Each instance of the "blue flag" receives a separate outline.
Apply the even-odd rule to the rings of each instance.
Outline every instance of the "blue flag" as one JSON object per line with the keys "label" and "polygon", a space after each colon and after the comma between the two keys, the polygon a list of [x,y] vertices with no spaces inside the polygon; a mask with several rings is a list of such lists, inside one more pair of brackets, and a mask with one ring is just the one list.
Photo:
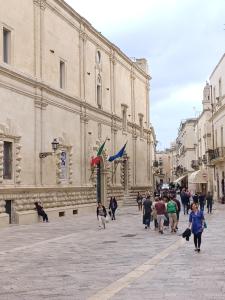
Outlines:
{"label": "blue flag", "polygon": [[125,143],[125,144],[121,149],[119,152],[114,155],[109,157],[108,160],[109,161],[111,162],[118,158],[122,157],[124,153],[126,146],[127,143]]}

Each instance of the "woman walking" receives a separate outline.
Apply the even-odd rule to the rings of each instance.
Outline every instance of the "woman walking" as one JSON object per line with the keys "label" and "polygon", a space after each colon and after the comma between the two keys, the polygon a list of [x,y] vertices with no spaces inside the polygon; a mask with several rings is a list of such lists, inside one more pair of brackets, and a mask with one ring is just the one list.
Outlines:
{"label": "woman walking", "polygon": [[194,240],[195,250],[196,251],[200,252],[201,241],[202,231],[203,233],[205,219],[204,216],[203,211],[198,209],[198,205],[192,202],[191,209],[192,210],[189,217],[189,228],[191,228],[191,230],[194,236]]}
{"label": "woman walking", "polygon": [[99,228],[103,228],[102,227],[105,229],[106,218],[107,214],[105,207],[103,206],[101,202],[98,202],[97,211],[97,218],[99,222]]}
{"label": "woman walking", "polygon": [[116,197],[111,197],[110,199],[109,208],[111,211],[111,218],[112,220],[116,220],[115,217],[115,212],[117,208],[118,204],[117,206],[117,202],[115,198]]}

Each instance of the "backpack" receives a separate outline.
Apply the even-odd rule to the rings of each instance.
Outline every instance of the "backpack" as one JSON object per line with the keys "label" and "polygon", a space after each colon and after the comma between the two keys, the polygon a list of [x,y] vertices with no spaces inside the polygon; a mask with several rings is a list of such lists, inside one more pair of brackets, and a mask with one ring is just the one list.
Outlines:
{"label": "backpack", "polygon": [[170,200],[167,204],[167,212],[170,213],[176,213],[176,206],[175,202],[171,201]]}

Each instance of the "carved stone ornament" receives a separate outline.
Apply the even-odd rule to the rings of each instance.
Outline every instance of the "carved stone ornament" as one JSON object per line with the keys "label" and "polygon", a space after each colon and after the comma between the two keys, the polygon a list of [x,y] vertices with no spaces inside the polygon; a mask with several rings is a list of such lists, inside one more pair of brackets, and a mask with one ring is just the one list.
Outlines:
{"label": "carved stone ornament", "polygon": [[0,126],[0,184],[3,183],[3,171],[4,143],[4,139],[9,139],[13,142],[15,149],[15,154],[13,157],[13,162],[15,170],[15,183],[20,185],[21,181],[21,159],[22,161],[21,152],[21,148],[20,141],[21,137],[18,134],[16,126],[14,125],[10,119],[7,119],[5,124],[1,123]]}

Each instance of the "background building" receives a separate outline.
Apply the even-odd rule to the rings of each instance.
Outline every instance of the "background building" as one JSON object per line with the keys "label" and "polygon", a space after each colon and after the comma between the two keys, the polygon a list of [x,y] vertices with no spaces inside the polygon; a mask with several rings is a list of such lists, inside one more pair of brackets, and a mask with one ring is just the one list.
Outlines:
{"label": "background building", "polygon": [[[0,163],[0,225],[6,225],[10,223],[29,223],[37,220],[33,203],[40,199],[52,217],[72,215],[95,207],[96,200],[106,201],[110,195],[115,195],[121,202],[125,196],[152,188],[152,146],[155,138],[149,119],[149,79],[147,61],[143,59],[131,60],[118,48],[92,27],[90,23],[78,14],[62,0],[24,0],[16,1],[10,0],[1,2],[0,19],[0,42],[2,46],[0,52]],[[109,163],[106,158],[120,150],[127,141],[126,155],[114,163]],[[93,169],[90,164],[91,157],[96,156],[97,150],[106,141],[99,166]]]}

